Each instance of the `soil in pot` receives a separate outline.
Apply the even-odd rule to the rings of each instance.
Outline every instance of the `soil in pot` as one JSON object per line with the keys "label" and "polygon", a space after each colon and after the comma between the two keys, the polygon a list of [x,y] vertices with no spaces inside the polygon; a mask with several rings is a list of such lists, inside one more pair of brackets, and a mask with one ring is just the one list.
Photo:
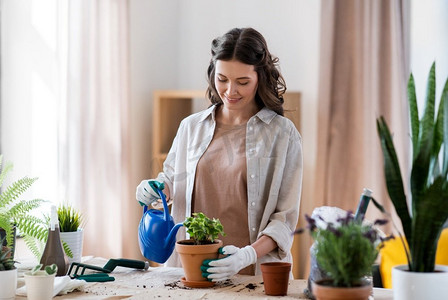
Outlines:
{"label": "soil in pot", "polygon": [[266,295],[279,296],[283,296],[287,295],[291,267],[291,263],[281,262],[271,262],[269,263],[264,263],[260,265],[261,270],[264,283],[264,286]]}
{"label": "soil in pot", "polygon": [[318,300],[368,300],[370,295],[372,295],[372,286],[370,282],[366,281],[364,285],[355,287],[336,287],[329,284],[332,283],[328,280],[321,280],[323,281],[312,282],[312,289],[314,297]]}
{"label": "soil in pot", "polygon": [[217,259],[219,256],[218,250],[223,244],[221,240],[216,240],[215,244],[199,245],[195,245],[192,240],[181,240],[176,243],[175,249],[179,254],[182,266],[184,270],[185,276],[182,280],[183,284],[190,287],[210,287],[214,285],[214,282],[207,281],[207,279],[202,276],[202,272],[200,268],[204,259]]}

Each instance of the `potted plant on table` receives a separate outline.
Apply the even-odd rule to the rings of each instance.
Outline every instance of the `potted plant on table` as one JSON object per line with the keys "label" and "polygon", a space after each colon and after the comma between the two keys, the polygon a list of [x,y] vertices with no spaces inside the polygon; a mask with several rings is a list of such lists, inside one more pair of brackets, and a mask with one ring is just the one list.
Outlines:
{"label": "potted plant on table", "polygon": [[[31,213],[42,205],[46,201],[41,199],[25,200],[19,200],[19,197],[30,188],[37,178],[24,177],[15,181],[5,188],[2,188],[0,192],[0,235],[5,238],[3,245],[12,249],[11,254],[14,258],[16,230],[17,228],[22,235],[26,244],[35,256],[39,257],[40,253],[37,242],[45,242],[47,233],[47,226],[45,220],[35,216]],[[0,187],[2,187],[7,175],[12,171],[13,167],[12,163],[7,162],[2,166],[2,155],[0,155]]]}
{"label": "potted plant on table", "polygon": [[[319,300],[334,299],[342,299],[346,300],[351,299],[368,299],[372,292],[372,285],[370,281],[366,279],[366,276],[371,276],[372,267],[377,257],[379,248],[381,247],[382,240],[374,226],[384,224],[388,221],[382,220],[378,220],[373,224],[368,224],[364,223],[360,220],[355,220],[352,212],[347,212],[346,216],[337,219],[337,223],[327,222],[322,216],[316,215],[312,217],[306,216],[309,231],[314,240],[314,255],[319,267],[325,274],[325,279],[314,281],[312,283],[312,291],[315,298]],[[302,233],[305,229],[299,229],[294,233]],[[315,225],[319,222],[319,226]]]}
{"label": "potted plant on table", "polygon": [[31,271],[24,273],[24,277],[26,286],[27,294],[27,299],[32,300],[49,300],[53,298],[54,294],[54,282],[57,271],[57,265],[55,264],[43,267],[42,263],[34,267]]}
{"label": "potted plant on table", "polygon": [[69,265],[73,262],[81,262],[83,243],[83,230],[82,226],[84,222],[83,216],[79,211],[69,204],[64,203],[58,207],[57,212],[59,222],[60,236],[63,243],[64,249],[67,255],[69,260]]}
{"label": "potted plant on table", "polygon": [[193,213],[192,217],[187,218],[183,224],[187,232],[190,236],[190,240],[185,240],[177,241],[175,247],[176,250],[179,254],[182,266],[185,273],[185,278],[181,278],[184,285],[191,287],[209,287],[214,285],[214,282],[207,281],[207,279],[202,276],[201,266],[204,259],[217,259],[219,255],[218,250],[223,245],[222,241],[217,239],[219,235],[224,236],[223,227],[219,219],[210,219],[201,212],[197,213]]}
{"label": "potted plant on table", "polygon": [[410,75],[407,88],[412,144],[412,170],[408,178],[410,185],[410,200],[406,195],[401,174],[399,163],[390,132],[385,119],[381,117],[377,119],[377,127],[383,153],[385,177],[388,193],[402,224],[405,238],[403,242],[408,264],[394,268],[392,272],[394,299],[439,299],[446,296],[448,284],[448,267],[436,266],[435,261],[437,245],[444,224],[448,218],[448,78],[445,83],[437,114],[435,114],[435,96],[436,92],[435,71],[435,62],[428,73],[427,91],[423,116],[419,120],[419,115],[413,75]]}
{"label": "potted plant on table", "polygon": [[[17,285],[17,269],[14,264],[15,263],[12,258],[12,249],[6,246],[0,245],[0,299],[14,299]],[[2,244],[7,237],[1,239]]]}

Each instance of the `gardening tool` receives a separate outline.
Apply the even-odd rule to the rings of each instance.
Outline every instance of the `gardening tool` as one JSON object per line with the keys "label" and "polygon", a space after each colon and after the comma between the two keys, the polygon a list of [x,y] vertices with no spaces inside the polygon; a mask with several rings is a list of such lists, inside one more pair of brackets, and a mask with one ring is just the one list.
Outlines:
{"label": "gardening tool", "polygon": [[[147,270],[149,267],[149,263],[144,261],[119,258],[121,259],[110,259],[103,267],[99,267],[94,265],[90,265],[82,263],[74,262],[70,265],[67,275],[75,279],[81,279],[85,280],[89,282],[100,282],[111,281],[115,280],[114,277],[109,276],[107,273],[111,273],[117,266]],[[100,273],[84,274],[87,269],[94,270]],[[72,275],[72,270],[74,271]]]}
{"label": "gardening tool", "polygon": [[184,224],[180,223],[175,225],[172,217],[169,213],[168,207],[165,196],[161,190],[157,189],[163,203],[163,211],[155,209],[148,209],[145,205],[143,209],[143,215],[140,222],[138,230],[139,244],[142,255],[152,261],[159,263],[165,263],[172,253],[176,242],[175,238],[178,230]]}

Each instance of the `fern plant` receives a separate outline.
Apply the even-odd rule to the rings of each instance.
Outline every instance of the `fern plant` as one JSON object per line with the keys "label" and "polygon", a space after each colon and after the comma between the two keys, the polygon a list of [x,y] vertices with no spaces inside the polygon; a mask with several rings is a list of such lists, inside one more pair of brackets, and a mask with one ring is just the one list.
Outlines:
{"label": "fern plant", "polygon": [[40,254],[38,243],[46,241],[47,235],[47,227],[44,220],[32,215],[31,212],[42,205],[46,201],[41,199],[25,200],[20,200],[19,197],[30,188],[37,178],[22,177],[5,188],[3,188],[4,181],[8,174],[12,171],[13,167],[12,163],[8,162],[3,165],[3,158],[0,154],[0,166],[1,170],[0,175],[0,226],[5,232],[7,246],[12,247],[14,240],[14,231],[16,227],[21,233],[27,246],[37,258]]}
{"label": "fern plant", "polygon": [[412,169],[409,177],[410,189],[411,207],[408,208],[408,198],[405,192],[400,167],[390,131],[383,117],[378,118],[377,127],[383,152],[385,177],[389,196],[401,221],[403,229],[409,248],[405,248],[408,261],[409,270],[416,272],[434,272],[437,244],[444,224],[448,218],[448,80],[445,82],[437,114],[435,108],[436,81],[435,76],[435,63],[433,63],[428,76],[426,101],[422,117],[419,121],[419,116],[413,75],[411,74],[407,85],[412,144]]}

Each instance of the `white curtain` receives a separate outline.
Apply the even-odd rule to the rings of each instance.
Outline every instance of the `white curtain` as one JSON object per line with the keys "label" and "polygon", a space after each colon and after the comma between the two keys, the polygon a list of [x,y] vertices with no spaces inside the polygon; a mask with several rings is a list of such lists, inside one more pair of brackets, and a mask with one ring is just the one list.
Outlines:
{"label": "white curtain", "polygon": [[70,0],[68,6],[67,77],[67,95],[63,113],[62,128],[60,136],[60,172],[63,182],[66,186],[66,198],[79,207],[86,217],[84,232],[84,255],[93,255],[109,258],[131,256],[125,245],[132,244],[134,251],[137,246],[136,237],[136,226],[130,226],[128,221],[129,209],[135,206],[134,195],[135,187],[131,187],[129,181],[130,166],[129,147],[129,40],[129,0]]}

